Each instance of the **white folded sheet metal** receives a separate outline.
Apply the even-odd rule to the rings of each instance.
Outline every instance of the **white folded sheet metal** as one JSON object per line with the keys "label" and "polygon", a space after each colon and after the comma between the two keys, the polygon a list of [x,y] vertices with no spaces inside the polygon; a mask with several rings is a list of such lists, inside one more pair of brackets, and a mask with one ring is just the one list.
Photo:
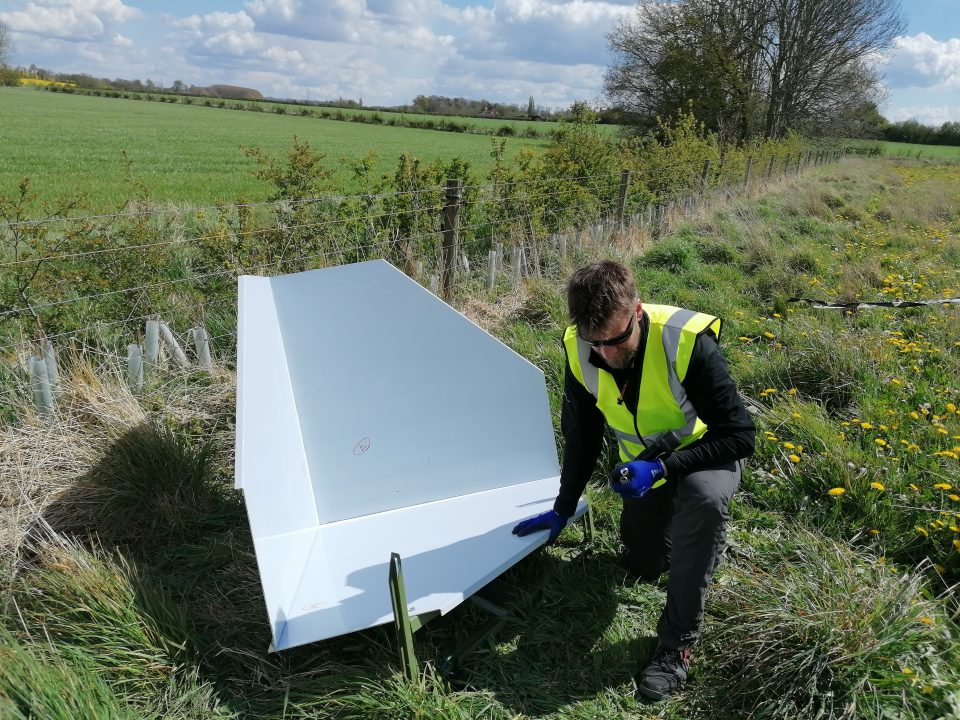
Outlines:
{"label": "white folded sheet metal", "polygon": [[273,649],[284,649],[393,621],[387,580],[390,553],[401,555],[410,613],[447,612],[545,541],[546,532],[520,539],[509,532],[516,521],[551,508],[559,485],[557,456],[543,372],[382,260],[276,277],[241,276],[239,286],[236,485],[243,490],[273,636]]}

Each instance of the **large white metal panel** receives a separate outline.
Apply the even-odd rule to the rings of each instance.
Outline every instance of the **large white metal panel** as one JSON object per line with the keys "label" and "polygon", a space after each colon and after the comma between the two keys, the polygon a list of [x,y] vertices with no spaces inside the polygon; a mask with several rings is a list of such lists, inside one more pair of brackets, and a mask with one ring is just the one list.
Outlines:
{"label": "large white metal panel", "polygon": [[330,522],[554,475],[559,471],[542,372],[383,260],[272,278],[271,282],[320,522]]}
{"label": "large white metal panel", "polygon": [[238,298],[237,405],[237,443],[235,451],[235,482],[238,487],[243,487],[254,537],[290,532],[318,525],[317,511],[286,361],[286,357],[269,278],[245,276],[240,278]]}
{"label": "large white metal panel", "polygon": [[558,488],[558,464],[544,379],[541,371],[382,260],[272,278],[242,277],[239,286],[236,484],[244,491],[275,648],[283,649],[392,621],[387,579],[390,554],[397,551],[403,559],[410,613],[446,612],[545,541],[546,532],[520,539],[509,532],[517,521],[550,508]]}

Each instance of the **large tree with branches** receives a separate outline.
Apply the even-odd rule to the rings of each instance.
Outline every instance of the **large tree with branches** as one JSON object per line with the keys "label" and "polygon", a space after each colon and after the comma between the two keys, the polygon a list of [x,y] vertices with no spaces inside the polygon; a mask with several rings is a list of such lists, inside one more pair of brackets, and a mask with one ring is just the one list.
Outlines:
{"label": "large tree with branches", "polygon": [[0,67],[5,65],[11,53],[11,45],[10,36],[6,25],[2,22],[0,22]]}
{"label": "large tree with branches", "polygon": [[817,132],[837,131],[852,109],[877,100],[882,89],[872,64],[887,50],[904,27],[898,0],[679,0],[675,2],[640,0],[636,15],[620,23],[608,37],[615,58],[605,75],[605,90],[612,100],[643,118],[669,116],[688,109],[726,140],[741,141],[756,135],[779,138],[789,129]]}

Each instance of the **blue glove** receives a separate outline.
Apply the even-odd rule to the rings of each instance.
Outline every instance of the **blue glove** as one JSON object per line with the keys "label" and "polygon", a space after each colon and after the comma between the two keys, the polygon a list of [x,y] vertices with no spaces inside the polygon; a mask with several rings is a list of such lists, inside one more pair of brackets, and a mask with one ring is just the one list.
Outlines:
{"label": "blue glove", "polygon": [[615,467],[610,476],[611,488],[625,500],[642,498],[648,491],[665,483],[665,467],[662,460],[658,459],[652,461],[637,460],[621,464]]}
{"label": "blue glove", "polygon": [[526,536],[534,532],[546,529],[550,531],[547,544],[553,544],[562,530],[567,525],[567,520],[561,516],[555,511],[551,510],[520,522],[513,528],[512,533],[521,537]]}

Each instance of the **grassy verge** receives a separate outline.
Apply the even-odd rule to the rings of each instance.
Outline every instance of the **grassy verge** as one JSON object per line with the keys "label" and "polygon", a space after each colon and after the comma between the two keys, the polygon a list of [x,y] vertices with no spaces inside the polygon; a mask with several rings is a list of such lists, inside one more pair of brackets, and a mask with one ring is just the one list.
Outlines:
{"label": "grassy verge", "polygon": [[[508,582],[540,591],[526,595],[505,627],[466,662],[459,682],[450,686],[428,671],[416,682],[403,681],[388,630],[379,628],[276,655],[266,653],[268,634],[251,544],[239,496],[229,487],[233,372],[221,367],[210,379],[164,371],[154,377],[143,400],[130,397],[114,359],[76,359],[65,374],[61,420],[50,426],[30,416],[24,388],[7,390],[18,419],[0,429],[6,630],[0,646],[0,709],[15,717],[43,716],[229,718],[734,718],[960,718],[956,581],[960,576],[960,495],[956,489],[960,316],[955,306],[828,312],[790,301],[794,296],[871,300],[948,297],[960,289],[960,180],[956,168],[849,161],[788,183],[780,193],[724,204],[681,223],[656,244],[643,235],[621,236],[606,244],[584,244],[552,272],[515,290],[475,291],[463,310],[544,370],[556,414],[564,359],[557,340],[564,321],[561,286],[571,267],[596,256],[617,257],[633,264],[643,298],[711,311],[725,317],[724,343],[734,374],[757,410],[761,444],[734,507],[730,551],[710,596],[708,623],[688,692],[660,707],[636,704],[629,680],[653,648],[664,583],[634,584],[616,560],[618,501],[598,485],[591,487],[600,535],[588,554],[580,553],[578,529],[567,530],[559,545],[527,559],[508,572]],[[465,606],[417,633],[420,658],[438,658],[483,619]],[[68,701],[53,687],[75,688]]]}

